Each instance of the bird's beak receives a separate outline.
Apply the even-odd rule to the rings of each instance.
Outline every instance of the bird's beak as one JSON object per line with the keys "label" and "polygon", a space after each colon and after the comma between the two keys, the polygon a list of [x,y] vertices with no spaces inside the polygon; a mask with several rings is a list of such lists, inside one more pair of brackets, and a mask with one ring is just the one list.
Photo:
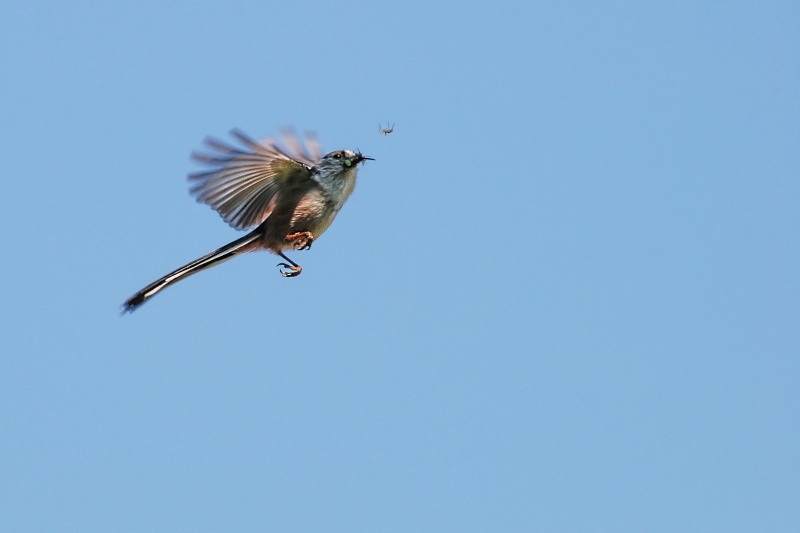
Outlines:
{"label": "bird's beak", "polygon": [[360,154],[357,155],[358,160],[357,163],[364,162],[362,161],[369,160],[374,160],[374,158],[364,156]]}

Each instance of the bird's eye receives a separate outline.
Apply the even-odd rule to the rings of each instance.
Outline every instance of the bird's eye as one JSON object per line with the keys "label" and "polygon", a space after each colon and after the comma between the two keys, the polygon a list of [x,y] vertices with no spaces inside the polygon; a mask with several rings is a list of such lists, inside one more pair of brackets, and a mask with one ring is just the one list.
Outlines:
{"label": "bird's eye", "polygon": [[342,157],[341,153],[336,153],[335,155],[334,153],[334,158],[337,159],[341,159]]}

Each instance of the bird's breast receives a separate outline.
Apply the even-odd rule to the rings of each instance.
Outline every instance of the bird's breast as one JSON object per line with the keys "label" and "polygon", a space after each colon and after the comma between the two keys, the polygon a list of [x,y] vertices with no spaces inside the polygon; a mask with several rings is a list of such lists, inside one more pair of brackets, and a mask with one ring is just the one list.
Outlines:
{"label": "bird's breast", "polygon": [[352,179],[340,180],[335,183],[316,184],[317,186],[300,193],[293,197],[285,196],[280,203],[280,207],[273,210],[267,222],[267,240],[269,247],[276,251],[280,249],[291,249],[293,244],[285,240],[286,236],[301,232],[310,231],[316,240],[326,231],[353,190],[355,185],[355,175]]}

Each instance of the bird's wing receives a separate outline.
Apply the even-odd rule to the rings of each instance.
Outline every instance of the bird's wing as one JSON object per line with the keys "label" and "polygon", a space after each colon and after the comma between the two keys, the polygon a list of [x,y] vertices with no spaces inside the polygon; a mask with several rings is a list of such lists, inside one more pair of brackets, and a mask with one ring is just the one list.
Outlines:
{"label": "bird's wing", "polygon": [[218,212],[226,222],[237,229],[245,229],[258,225],[268,217],[282,194],[298,187],[304,187],[311,178],[311,168],[319,159],[319,144],[310,135],[304,148],[293,133],[286,131],[283,135],[284,149],[270,140],[256,142],[238,130],[233,130],[232,134],[245,148],[240,149],[213,138],[207,138],[205,142],[209,149],[209,153],[192,153],[194,159],[211,167],[210,170],[189,174],[189,180],[194,183],[190,190],[197,200],[210,206]]}

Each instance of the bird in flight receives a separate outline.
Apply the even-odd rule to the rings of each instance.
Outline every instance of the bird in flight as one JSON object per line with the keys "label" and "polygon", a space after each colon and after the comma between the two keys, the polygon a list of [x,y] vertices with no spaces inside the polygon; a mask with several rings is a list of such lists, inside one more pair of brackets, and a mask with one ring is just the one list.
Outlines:
{"label": "bird in flight", "polygon": [[257,142],[238,130],[232,130],[232,135],[242,147],[237,147],[213,138],[206,139],[207,152],[191,154],[195,160],[207,166],[207,170],[190,174],[191,194],[217,211],[226,222],[237,230],[253,229],[244,236],[177,269],[137,292],[123,304],[123,313],[133,311],[166,287],[195,273],[249,251],[266,250],[276,254],[286,261],[278,264],[283,277],[296,277],[302,272],[302,268],[282,253],[287,250],[306,250],[328,228],[354,189],[359,164],[371,159],[357,151],[338,150],[320,157],[320,148],[315,138],[309,136],[303,144],[292,132],[284,132],[281,144],[269,139]]}

